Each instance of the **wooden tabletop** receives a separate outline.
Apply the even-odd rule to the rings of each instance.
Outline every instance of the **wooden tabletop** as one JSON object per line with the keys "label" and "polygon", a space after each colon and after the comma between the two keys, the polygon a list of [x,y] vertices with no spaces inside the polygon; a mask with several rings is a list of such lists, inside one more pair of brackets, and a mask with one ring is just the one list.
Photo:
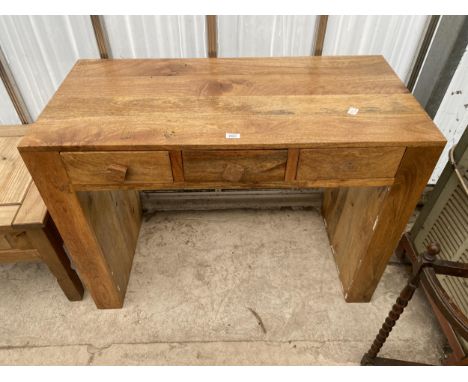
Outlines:
{"label": "wooden tabletop", "polygon": [[[20,150],[57,150],[62,151],[175,149],[198,148],[273,148],[296,147],[307,148],[328,146],[343,147],[388,146],[441,146],[446,140],[417,101],[395,74],[382,56],[353,56],[349,57],[307,57],[285,58],[105,60],[81,60],[76,63],[34,126],[20,144]],[[226,133],[240,134],[240,139],[226,139]],[[350,108],[359,109],[355,115],[349,113]]]}
{"label": "wooden tabletop", "polygon": [[40,225],[43,223],[47,210],[27,169],[17,149],[17,145],[27,130],[24,126],[0,126],[0,230],[14,226],[21,226]]}

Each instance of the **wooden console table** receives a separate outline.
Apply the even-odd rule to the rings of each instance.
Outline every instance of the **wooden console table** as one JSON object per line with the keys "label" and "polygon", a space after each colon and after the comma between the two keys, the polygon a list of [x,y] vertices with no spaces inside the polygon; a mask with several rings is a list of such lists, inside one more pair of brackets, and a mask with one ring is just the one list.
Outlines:
{"label": "wooden console table", "polygon": [[346,301],[353,302],[369,301],[392,253],[445,144],[445,139],[428,116],[381,56],[352,57],[137,60],[82,60],[77,62],[38,120],[19,145],[20,152],[63,238],[82,279],[99,308],[119,308],[123,305],[141,219],[138,189],[183,189],[300,188],[325,187],[323,213]]}

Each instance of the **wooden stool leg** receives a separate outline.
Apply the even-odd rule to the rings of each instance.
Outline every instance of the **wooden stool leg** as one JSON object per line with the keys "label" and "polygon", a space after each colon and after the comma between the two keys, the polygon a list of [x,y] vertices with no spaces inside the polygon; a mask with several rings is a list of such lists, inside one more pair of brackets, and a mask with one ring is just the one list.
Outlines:
{"label": "wooden stool leg", "polygon": [[63,243],[52,219],[48,216],[46,220],[46,224],[43,228],[28,230],[27,234],[31,243],[38,251],[40,257],[45,262],[52,273],[56,278],[60,286],[67,297],[71,301],[78,301],[82,300],[84,289],[82,284],[76,272],[71,267],[70,261],[63,248]]}

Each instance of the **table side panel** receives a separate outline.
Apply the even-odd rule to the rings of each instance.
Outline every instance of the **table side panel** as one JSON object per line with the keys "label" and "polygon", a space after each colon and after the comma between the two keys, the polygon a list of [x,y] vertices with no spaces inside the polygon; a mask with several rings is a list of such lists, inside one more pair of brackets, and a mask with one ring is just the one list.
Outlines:
{"label": "table side panel", "polygon": [[133,190],[114,190],[112,191],[88,192],[78,192],[77,195],[89,223],[92,227],[112,274],[117,284],[117,288],[122,295],[125,295],[129,279],[141,223],[141,210],[140,197],[138,192]]}
{"label": "table side panel", "polygon": [[[430,176],[444,146],[434,147],[407,148],[397,171],[394,184],[387,189],[377,188],[354,188],[331,193],[327,191],[324,198],[324,215],[327,220],[327,230],[335,252],[335,256],[342,283],[346,301],[351,302],[368,302],[371,298],[388,261],[398,242],[412,212]],[[336,208],[331,201],[338,201],[341,197],[340,208]]]}
{"label": "table side panel", "polygon": [[[108,257],[114,254],[111,252],[104,254],[96,235],[76,194],[70,187],[70,182],[64,166],[63,160],[58,152],[21,152],[22,157],[32,175],[40,193],[62,237],[82,280],[99,308],[122,308],[124,297],[123,289],[119,290],[116,278],[112,274],[109,266]],[[119,235],[120,231],[114,234]]]}

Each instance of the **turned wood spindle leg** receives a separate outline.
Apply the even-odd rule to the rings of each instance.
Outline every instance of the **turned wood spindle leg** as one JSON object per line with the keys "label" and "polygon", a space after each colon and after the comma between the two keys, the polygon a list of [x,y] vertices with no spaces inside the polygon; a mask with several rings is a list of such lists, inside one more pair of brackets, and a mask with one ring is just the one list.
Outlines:
{"label": "turned wood spindle leg", "polygon": [[393,328],[416,290],[419,282],[419,273],[418,277],[414,277],[409,281],[400,294],[384,322],[371,347],[367,353],[364,356],[361,362],[362,365],[366,365],[373,364],[373,361],[377,356]]}
{"label": "turned wood spindle leg", "polygon": [[363,357],[361,361],[361,365],[374,365],[378,354],[386,341],[390,333],[414,294],[419,284],[421,271],[424,266],[431,265],[435,260],[437,255],[440,251],[439,245],[435,243],[431,243],[427,248],[427,250],[413,267],[413,273],[406,286],[404,287],[384,322],[371,347],[367,353]]}

